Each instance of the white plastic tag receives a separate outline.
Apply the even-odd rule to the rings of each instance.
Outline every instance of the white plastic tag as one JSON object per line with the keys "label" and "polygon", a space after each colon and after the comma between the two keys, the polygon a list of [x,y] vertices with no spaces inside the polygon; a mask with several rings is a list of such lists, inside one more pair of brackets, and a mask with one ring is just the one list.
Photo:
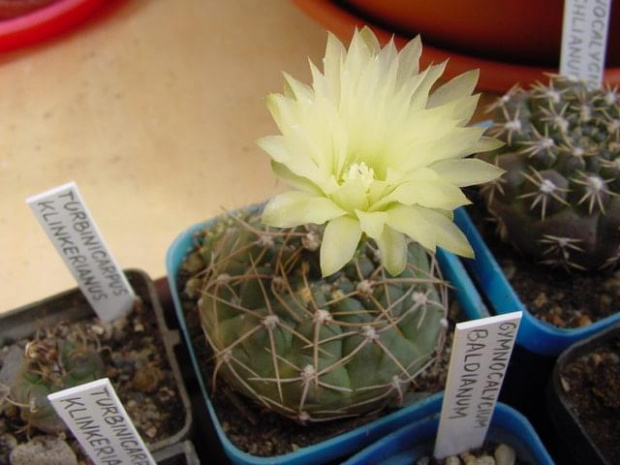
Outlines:
{"label": "white plastic tag", "polygon": [[560,74],[577,80],[586,80],[591,88],[602,87],[605,65],[605,57],[611,5],[611,0],[564,0],[564,10],[560,66]]}
{"label": "white plastic tag", "polygon": [[446,386],[434,453],[435,458],[440,459],[482,446],[489,426],[512,351],[522,314],[521,311],[456,324]]}
{"label": "white plastic tag", "polygon": [[84,202],[75,183],[72,182],[31,197],[26,200],[54,246],[77,281],[80,288],[101,320],[109,322],[127,314],[132,308],[135,299],[135,295],[125,276],[110,252],[98,228]]}
{"label": "white plastic tag", "polygon": [[105,378],[48,395],[49,401],[93,462],[98,465],[157,465],[125,410],[109,380]]}

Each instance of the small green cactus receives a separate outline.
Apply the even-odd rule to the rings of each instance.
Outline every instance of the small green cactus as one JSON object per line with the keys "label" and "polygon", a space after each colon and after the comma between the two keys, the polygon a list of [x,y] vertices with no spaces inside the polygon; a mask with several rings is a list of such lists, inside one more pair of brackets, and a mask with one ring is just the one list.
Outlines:
{"label": "small green cactus", "polygon": [[620,97],[615,88],[589,90],[584,83],[560,77],[551,77],[548,85],[535,84],[526,92],[515,87],[491,106],[495,109],[495,123],[488,133],[504,141],[506,145],[497,151],[479,156],[506,170],[505,175],[480,189],[488,209],[497,222],[501,237],[542,263],[567,269],[590,271],[615,266],[620,258],[620,124]]}
{"label": "small green cactus", "polygon": [[56,433],[65,430],[65,426],[47,399],[48,394],[96,380],[105,376],[105,366],[97,351],[84,342],[45,339],[32,341],[27,344],[22,359],[21,366],[13,380],[10,391],[10,402],[20,407],[21,417],[29,425],[47,433]]}
{"label": "small green cactus", "polygon": [[391,400],[401,400],[420,372],[433,362],[443,343],[447,319],[447,284],[441,279],[435,257],[418,244],[410,242],[408,246],[408,263],[402,275],[391,277],[382,265],[377,248],[369,240],[363,240],[353,258],[342,270],[325,278],[321,277],[319,250],[324,227],[308,225],[290,229],[270,229],[261,223],[259,213],[255,211],[217,219],[213,226],[202,231],[198,239],[200,245],[184,262],[184,271],[192,276],[186,284],[186,294],[197,299],[204,333],[214,353],[215,367],[213,387],[221,376],[229,385],[264,407],[302,422],[321,421],[364,414],[382,409]]}

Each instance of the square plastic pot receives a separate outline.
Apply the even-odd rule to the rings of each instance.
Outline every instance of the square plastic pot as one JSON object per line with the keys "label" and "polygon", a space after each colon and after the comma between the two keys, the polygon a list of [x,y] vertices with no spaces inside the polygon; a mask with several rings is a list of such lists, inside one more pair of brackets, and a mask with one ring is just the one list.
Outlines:
{"label": "square plastic pot", "polygon": [[[199,369],[199,365],[186,322],[181,300],[182,289],[177,289],[177,278],[181,264],[195,245],[194,235],[201,230],[213,224],[215,219],[194,225],[181,234],[173,243],[167,254],[167,270],[172,296],[176,310],[188,347],[192,361],[208,411],[220,442],[228,458],[235,464],[293,464],[298,465],[307,464],[316,465],[329,462],[356,452],[381,437],[409,423],[413,420],[428,415],[426,407],[433,398],[428,398],[388,414],[371,423],[312,446],[301,448],[292,453],[271,457],[258,457],[245,453],[232,444],[224,432],[209,398],[207,386]],[[468,320],[484,317],[489,315],[480,297],[459,260],[453,255],[439,250],[437,256],[444,278],[453,285],[464,318]]]}
{"label": "square plastic pot", "polygon": [[487,299],[494,314],[502,314],[520,310],[524,311],[517,339],[517,343],[533,353],[544,356],[557,356],[565,349],[575,343],[599,332],[603,329],[620,321],[620,312],[614,314],[584,327],[574,328],[560,328],[540,320],[529,312],[514,290],[472,221],[465,210],[461,208],[455,213],[455,221],[467,237],[475,252],[475,260],[463,260],[466,267],[477,284],[483,297]]}
{"label": "square plastic pot", "polygon": [[[439,422],[439,417],[443,396],[436,396],[428,407],[432,414],[425,418],[416,421],[388,435],[349,459],[342,465],[365,465],[370,464],[401,465],[412,464],[422,457],[432,455]],[[502,403],[498,403],[493,415],[487,436],[487,440],[497,444],[502,443],[510,445],[516,452],[518,458],[530,464],[541,465],[553,465],[553,461],[531,425],[525,417],[512,408]]]}
{"label": "square plastic pot", "polygon": [[157,465],[200,465],[200,461],[197,455],[194,447],[192,441],[184,441],[184,442],[173,445],[160,450],[153,454]]}
{"label": "square plastic pot", "polygon": [[[0,315],[0,346],[34,335],[38,328],[55,325],[63,321],[73,322],[96,316],[80,290],[76,288],[14,310],[4,313]],[[167,438],[147,445],[151,452],[155,452],[185,440],[189,434],[192,424],[192,416],[190,402],[174,351],[175,346],[180,343],[180,336],[178,331],[169,329],[165,322],[163,310],[158,298],[153,281],[144,272],[137,270],[129,270],[125,273],[137,296],[155,313],[157,324],[165,349],[168,362],[173,374],[184,409],[184,419],[183,426],[176,432]]]}
{"label": "square plastic pot", "polygon": [[558,447],[564,454],[560,456],[562,463],[586,464],[591,465],[615,465],[604,454],[588,434],[572,404],[571,400],[567,397],[562,386],[560,375],[566,366],[577,359],[605,345],[611,339],[620,335],[620,323],[605,330],[570,347],[557,360],[547,391],[547,406],[552,422]]}

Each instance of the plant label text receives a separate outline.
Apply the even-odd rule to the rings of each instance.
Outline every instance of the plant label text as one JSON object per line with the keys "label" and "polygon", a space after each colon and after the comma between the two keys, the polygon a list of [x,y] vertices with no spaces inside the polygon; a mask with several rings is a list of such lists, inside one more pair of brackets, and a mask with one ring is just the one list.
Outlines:
{"label": "plant label text", "polygon": [[26,200],[51,241],[74,277],[85,296],[101,320],[109,322],[127,314],[132,308],[135,298],[134,292],[112,255],[79,192],[76,184],[72,182],[31,197]]}
{"label": "plant label text", "polygon": [[522,315],[520,311],[457,324],[454,336],[447,380],[440,420],[435,446],[434,456],[440,459],[482,446],[490,423],[512,351]]}
{"label": "plant label text", "polygon": [[47,396],[56,411],[79,442],[92,461],[98,465],[157,465],[125,410],[109,380],[105,378],[51,394]]}

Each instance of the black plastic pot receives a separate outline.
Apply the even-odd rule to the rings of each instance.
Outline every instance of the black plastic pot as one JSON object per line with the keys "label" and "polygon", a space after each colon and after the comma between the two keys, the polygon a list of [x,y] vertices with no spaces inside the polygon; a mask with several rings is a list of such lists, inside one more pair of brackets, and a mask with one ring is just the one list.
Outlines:
{"label": "black plastic pot", "polygon": [[557,449],[560,453],[558,457],[558,462],[563,464],[612,465],[618,465],[606,457],[587,432],[565,391],[561,381],[561,374],[566,366],[583,356],[588,354],[605,345],[613,338],[620,334],[620,324],[616,324],[600,333],[576,344],[565,351],[558,359],[553,371],[551,379],[547,388],[547,408],[553,424]]}
{"label": "black plastic pot", "polygon": [[[62,321],[76,321],[86,318],[96,316],[80,290],[76,288],[0,315],[0,346],[8,344],[20,339],[30,337],[40,328],[54,325]],[[167,438],[147,445],[151,453],[170,447],[187,439],[192,425],[192,415],[190,402],[174,351],[175,346],[180,345],[180,336],[178,330],[170,330],[166,324],[162,307],[158,298],[153,281],[143,272],[138,270],[129,270],[125,273],[137,296],[145,305],[155,313],[157,324],[165,349],[169,365],[173,373],[184,410],[184,419],[183,426],[176,432]]]}

